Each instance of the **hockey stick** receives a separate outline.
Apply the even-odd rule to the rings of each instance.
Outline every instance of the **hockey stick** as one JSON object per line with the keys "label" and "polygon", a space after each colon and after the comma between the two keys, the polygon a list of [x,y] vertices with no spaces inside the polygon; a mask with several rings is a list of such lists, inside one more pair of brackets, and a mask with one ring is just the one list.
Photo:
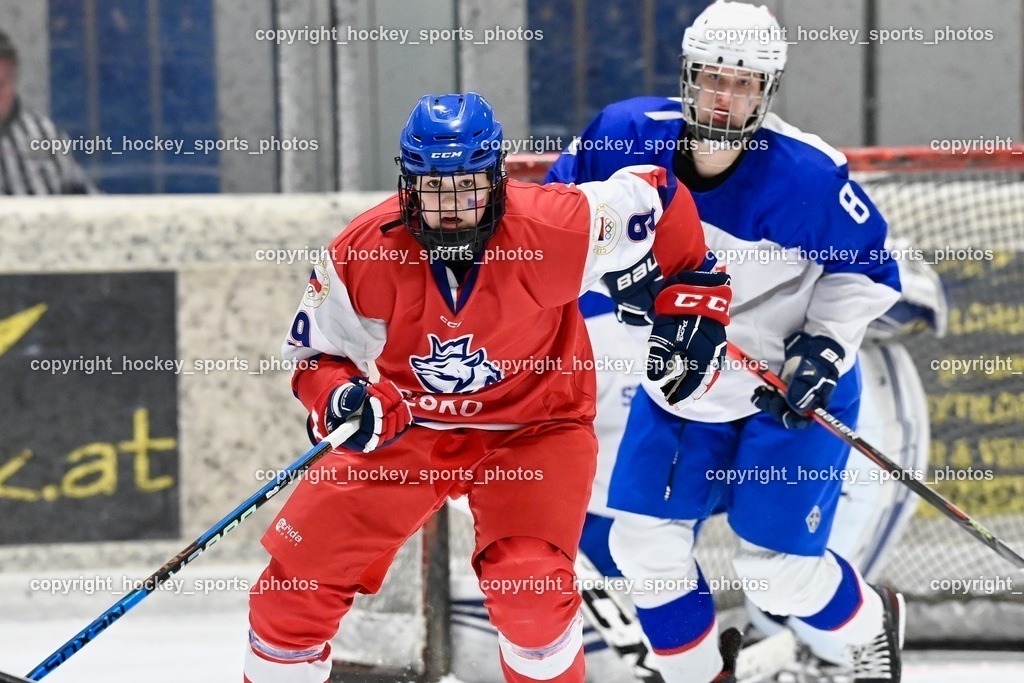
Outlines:
{"label": "hockey stick", "polygon": [[664,683],[664,679],[658,670],[650,666],[647,661],[650,651],[635,613],[625,605],[618,596],[601,587],[605,578],[582,551],[578,549],[576,563],[577,577],[585,582],[586,587],[580,586],[579,592],[582,598],[581,609],[586,619],[601,636],[605,643],[616,652],[619,657],[630,663],[635,677],[647,683]]}
{"label": "hockey stick", "polygon": [[[38,681],[67,660],[123,615],[209,548],[251,515],[271,498],[290,484],[292,480],[306,471],[327,453],[340,445],[358,430],[358,421],[349,421],[330,434],[277,476],[151,575],[62,646],[28,674],[29,681]],[[11,678],[12,681],[24,681],[19,678]],[[6,683],[6,679],[0,678],[0,682]]]}
{"label": "hockey stick", "polygon": [[[861,438],[857,433],[821,407],[808,414],[817,423],[867,457],[884,470],[895,475],[895,479],[909,488],[921,498],[951,519],[968,532],[1018,568],[1024,570],[1024,557],[1018,554],[978,522],[936,491],[922,482],[909,470],[905,470]],[[743,362],[744,366],[767,384],[784,393],[788,387],[777,375],[766,368],[763,362],[757,360],[730,342],[728,346],[729,354]]]}
{"label": "hockey stick", "polygon": [[0,683],[32,683],[31,679],[22,678],[22,677],[6,673],[0,671]]}

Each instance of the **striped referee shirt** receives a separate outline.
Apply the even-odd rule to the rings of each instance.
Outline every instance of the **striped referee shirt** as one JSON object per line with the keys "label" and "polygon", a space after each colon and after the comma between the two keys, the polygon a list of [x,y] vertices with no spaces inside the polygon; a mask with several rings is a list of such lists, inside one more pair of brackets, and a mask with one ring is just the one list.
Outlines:
{"label": "striped referee shirt", "polygon": [[67,139],[48,117],[28,111],[18,102],[8,119],[0,123],[0,195],[41,195],[97,193],[96,189],[70,154],[33,149],[31,143],[46,140]]}

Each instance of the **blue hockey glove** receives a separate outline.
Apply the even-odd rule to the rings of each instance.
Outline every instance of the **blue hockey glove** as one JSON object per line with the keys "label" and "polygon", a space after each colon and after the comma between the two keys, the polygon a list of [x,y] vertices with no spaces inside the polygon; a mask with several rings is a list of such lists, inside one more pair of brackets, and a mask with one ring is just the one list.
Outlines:
{"label": "blue hockey glove", "polygon": [[655,301],[655,319],[648,345],[647,376],[649,380],[656,382],[670,404],[676,405],[685,400],[687,404],[697,400],[708,390],[717,378],[726,354],[726,337],[725,328],[729,321],[729,305],[731,301],[730,277],[725,273],[688,271],[674,275]]}
{"label": "blue hockey glove", "polygon": [[632,326],[646,326],[652,323],[652,311],[655,299],[663,283],[663,278],[659,265],[650,251],[645,258],[630,269],[608,273],[602,277],[616,306],[615,314],[619,322]]}
{"label": "blue hockey glove", "polygon": [[845,355],[843,348],[835,341],[825,336],[812,336],[802,332],[796,332],[785,339],[785,360],[780,378],[789,385],[785,397],[791,408],[799,412],[811,411],[818,407],[827,408],[837,385],[837,381],[840,375],[840,365]]}
{"label": "blue hockey glove", "polygon": [[750,401],[760,410],[770,415],[782,424],[787,429],[803,429],[813,424],[813,419],[792,409],[788,404],[784,396],[775,388],[763,385],[756,388]]}
{"label": "blue hockey glove", "polygon": [[411,411],[394,382],[387,381],[372,383],[362,377],[356,377],[333,389],[329,395],[322,417],[312,414],[309,423],[310,437],[314,444],[341,426],[354,415],[358,414],[359,429],[341,445],[346,449],[363,452],[369,452],[388,444],[403,434],[412,423]]}

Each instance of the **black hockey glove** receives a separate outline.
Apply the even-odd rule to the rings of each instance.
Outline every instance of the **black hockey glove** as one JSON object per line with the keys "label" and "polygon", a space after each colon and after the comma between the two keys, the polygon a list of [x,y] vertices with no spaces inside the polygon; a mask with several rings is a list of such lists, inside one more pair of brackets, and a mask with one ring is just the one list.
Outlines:
{"label": "black hockey glove", "polygon": [[632,326],[646,326],[652,324],[654,300],[663,285],[663,275],[651,251],[645,258],[630,269],[608,273],[602,277],[616,306],[615,314],[619,322]]}
{"label": "black hockey glove", "polygon": [[708,390],[717,378],[726,354],[726,337],[725,328],[729,321],[729,305],[731,301],[730,277],[726,273],[686,271],[673,276],[655,301],[655,319],[648,345],[647,376],[649,380],[656,382],[670,404],[676,405],[685,400],[687,404],[697,400]]}
{"label": "black hockey glove", "polygon": [[787,429],[804,429],[813,423],[813,419],[790,408],[786,401],[785,396],[773,387],[762,385],[755,389],[751,401],[759,410],[770,415],[782,424]]}

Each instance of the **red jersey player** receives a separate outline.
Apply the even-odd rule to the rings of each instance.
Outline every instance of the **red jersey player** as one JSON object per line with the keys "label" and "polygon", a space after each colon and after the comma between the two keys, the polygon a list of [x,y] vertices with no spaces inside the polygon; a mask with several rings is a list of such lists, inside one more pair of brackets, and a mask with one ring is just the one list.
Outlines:
{"label": "red jersey player", "polygon": [[[655,166],[627,167],[605,182],[541,186],[506,180],[501,128],[483,97],[472,94],[422,97],[401,135],[399,193],[355,219],[331,245],[314,269],[285,346],[286,358],[307,363],[293,375],[293,391],[308,410],[310,434],[316,441],[348,420],[357,420],[360,430],[317,464],[318,473],[302,481],[262,540],[272,558],[250,596],[250,632],[244,679],[253,683],[323,683],[330,674],[329,642],[356,594],[377,591],[398,548],[450,497],[466,495],[476,518],[474,563],[499,640],[505,680],[583,682],[582,626],[573,565],[594,474],[597,445],[592,426],[595,410],[594,359],[576,300],[582,292],[609,281],[625,305],[655,306],[648,375],[661,381],[670,401],[694,400],[715,379],[724,351],[730,289],[725,274],[711,273],[702,228],[687,190],[667,187],[664,170]],[[630,290],[631,270],[659,267],[664,275],[660,294]],[[383,380],[368,381],[374,363]]]}

